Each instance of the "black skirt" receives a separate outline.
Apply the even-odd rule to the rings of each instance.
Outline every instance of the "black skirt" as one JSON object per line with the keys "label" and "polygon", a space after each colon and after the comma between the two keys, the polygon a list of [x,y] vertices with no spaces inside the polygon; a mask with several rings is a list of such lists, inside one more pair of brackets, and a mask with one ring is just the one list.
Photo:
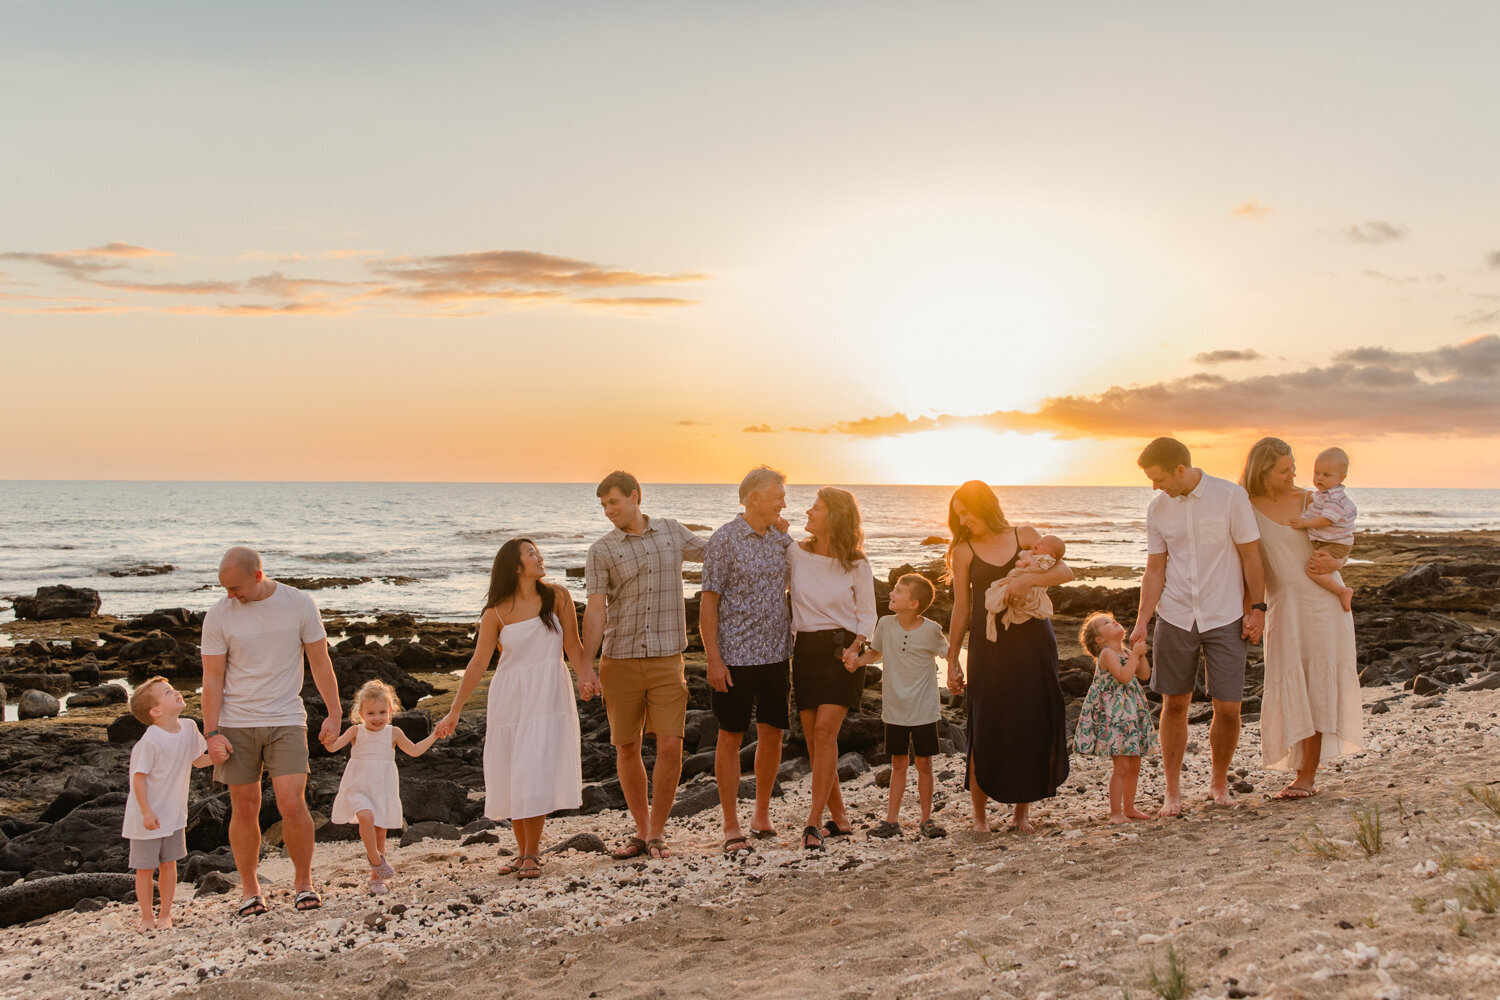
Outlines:
{"label": "black skirt", "polygon": [[814,709],[823,704],[841,705],[853,713],[859,711],[865,683],[865,669],[863,665],[851,673],[845,668],[841,656],[842,650],[834,643],[841,630],[828,630],[813,632],[800,632],[796,635],[792,665],[793,692],[798,711]]}

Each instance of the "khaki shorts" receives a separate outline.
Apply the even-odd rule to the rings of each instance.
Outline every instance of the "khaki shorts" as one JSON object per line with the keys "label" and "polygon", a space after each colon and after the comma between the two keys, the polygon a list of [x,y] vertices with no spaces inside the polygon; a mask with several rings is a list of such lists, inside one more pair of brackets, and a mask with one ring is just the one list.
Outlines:
{"label": "khaki shorts", "polygon": [[165,836],[148,839],[128,839],[130,856],[129,860],[130,868],[139,871],[159,868],[162,864],[173,863],[185,857],[187,853],[185,835],[185,827]]}
{"label": "khaki shorts", "polygon": [[1351,544],[1330,542],[1313,539],[1310,543],[1314,549],[1326,553],[1336,559],[1342,560],[1347,558],[1352,550]]}
{"label": "khaki shorts", "polygon": [[662,737],[683,737],[685,729],[685,716],[689,695],[684,673],[684,658],[680,653],[672,656],[618,659],[601,656],[599,673],[611,734],[611,743],[616,746],[628,745],[641,740],[643,732]]}
{"label": "khaki shorts", "polygon": [[232,752],[226,762],[214,766],[214,781],[228,785],[252,784],[260,782],[263,768],[272,778],[290,774],[306,774],[310,771],[306,726],[274,726],[270,727],[222,727],[218,732],[230,741]]}

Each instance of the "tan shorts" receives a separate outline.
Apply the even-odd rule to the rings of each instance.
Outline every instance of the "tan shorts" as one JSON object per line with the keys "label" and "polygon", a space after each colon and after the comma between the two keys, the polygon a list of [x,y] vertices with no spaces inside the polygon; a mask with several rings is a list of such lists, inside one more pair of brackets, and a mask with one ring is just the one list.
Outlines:
{"label": "tan shorts", "polygon": [[252,784],[260,782],[263,768],[273,778],[290,774],[305,774],[310,771],[306,726],[275,726],[271,727],[222,727],[218,732],[230,741],[232,752],[226,762],[214,766],[214,781],[228,785]]}
{"label": "tan shorts", "polygon": [[1348,557],[1352,549],[1350,544],[1330,542],[1312,539],[1311,544],[1314,549],[1328,554],[1333,558],[1342,560]]}
{"label": "tan shorts", "polygon": [[662,737],[683,737],[685,729],[685,715],[689,697],[684,671],[684,658],[680,653],[671,656],[618,659],[601,656],[599,673],[611,734],[611,743],[616,746],[627,745],[641,740],[643,732]]}

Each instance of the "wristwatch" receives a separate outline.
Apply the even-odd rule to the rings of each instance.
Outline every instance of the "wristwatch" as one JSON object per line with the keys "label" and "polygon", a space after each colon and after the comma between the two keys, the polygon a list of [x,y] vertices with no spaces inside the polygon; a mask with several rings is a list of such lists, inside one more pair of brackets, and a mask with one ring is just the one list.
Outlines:
{"label": "wristwatch", "polygon": [[1258,602],[1251,605],[1251,610],[1259,611],[1263,612],[1267,611],[1267,604],[1263,602]]}

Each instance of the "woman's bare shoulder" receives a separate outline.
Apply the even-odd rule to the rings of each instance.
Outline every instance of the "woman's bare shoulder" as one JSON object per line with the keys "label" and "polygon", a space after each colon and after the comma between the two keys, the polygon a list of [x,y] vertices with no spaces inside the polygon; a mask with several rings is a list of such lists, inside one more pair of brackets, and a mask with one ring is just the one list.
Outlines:
{"label": "woman's bare shoulder", "polygon": [[1017,536],[1023,548],[1029,548],[1031,545],[1042,537],[1041,532],[1035,527],[1029,524],[1016,525],[1016,530]]}

